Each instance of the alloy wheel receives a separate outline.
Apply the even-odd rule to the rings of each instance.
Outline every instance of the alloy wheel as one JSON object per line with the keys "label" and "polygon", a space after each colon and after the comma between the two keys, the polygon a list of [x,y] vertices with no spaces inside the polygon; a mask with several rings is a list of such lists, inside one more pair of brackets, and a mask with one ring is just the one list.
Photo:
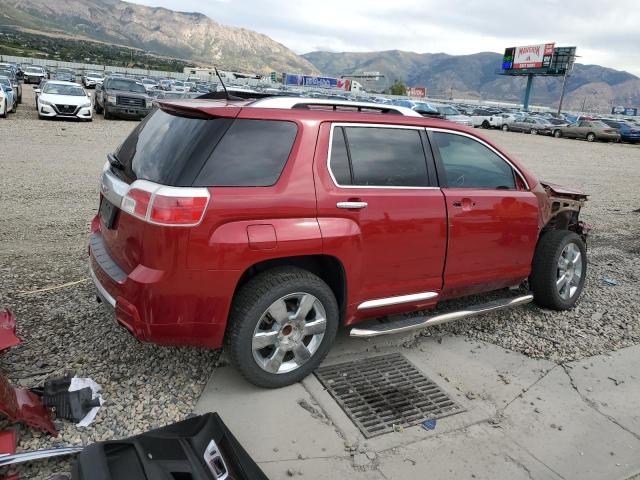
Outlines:
{"label": "alloy wheel", "polygon": [[581,281],[583,266],[583,259],[579,247],[574,243],[568,243],[564,248],[558,260],[557,269],[556,286],[558,293],[563,299],[567,300],[573,297],[577,291]]}
{"label": "alloy wheel", "polygon": [[277,374],[287,373],[297,369],[304,364],[316,353],[322,342],[327,326],[326,314],[324,306],[314,295],[302,292],[287,295],[278,299],[263,313],[256,326],[252,340],[252,347],[253,357],[258,366],[266,372]]}

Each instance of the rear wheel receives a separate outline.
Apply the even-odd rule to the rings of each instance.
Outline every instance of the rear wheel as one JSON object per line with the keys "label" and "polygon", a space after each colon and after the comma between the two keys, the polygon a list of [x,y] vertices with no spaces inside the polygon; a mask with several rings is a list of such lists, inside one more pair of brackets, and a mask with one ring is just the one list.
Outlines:
{"label": "rear wheel", "polygon": [[248,381],[258,386],[270,388],[282,387],[300,381],[314,370],[325,357],[335,337],[339,321],[339,309],[333,292],[323,280],[308,271],[292,267],[281,267],[259,274],[242,287],[233,302],[225,343],[231,362]]}
{"label": "rear wheel", "polygon": [[560,130],[556,129],[555,131],[554,129],[553,136],[556,138],[561,138],[562,136],[562,132]]}
{"label": "rear wheel", "polygon": [[506,132],[509,131],[509,126],[507,124],[503,124],[502,126],[502,130]]}
{"label": "rear wheel", "polygon": [[585,245],[580,236],[567,230],[555,230],[543,234],[538,243],[533,261],[530,282],[536,303],[542,307],[558,310],[567,310],[574,306],[583,288],[586,277],[587,266]]}
{"label": "rear wheel", "polygon": [[591,132],[587,134],[586,139],[589,142],[594,142],[596,138],[595,134]]}

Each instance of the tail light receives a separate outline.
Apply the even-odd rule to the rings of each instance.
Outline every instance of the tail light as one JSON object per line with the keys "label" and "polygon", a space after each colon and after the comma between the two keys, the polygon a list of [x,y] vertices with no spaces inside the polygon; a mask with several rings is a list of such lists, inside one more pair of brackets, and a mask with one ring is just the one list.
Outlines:
{"label": "tail light", "polygon": [[205,188],[181,187],[172,187],[159,185],[145,180],[136,180],[130,187],[121,204],[121,209],[135,217],[150,223],[167,226],[196,226],[201,222],[207,207],[210,198],[209,191]]}

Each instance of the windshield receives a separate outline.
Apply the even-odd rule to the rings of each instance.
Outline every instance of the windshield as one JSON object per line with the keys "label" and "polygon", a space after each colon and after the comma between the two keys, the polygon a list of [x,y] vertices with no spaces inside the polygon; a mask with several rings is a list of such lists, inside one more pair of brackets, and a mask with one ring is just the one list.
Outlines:
{"label": "windshield", "polygon": [[43,73],[43,71],[41,68],[37,67],[28,67],[25,71],[25,72],[30,73]]}
{"label": "windshield", "polygon": [[75,74],[75,71],[71,70],[72,69],[63,68],[59,68],[56,72],[63,73]]}
{"label": "windshield", "polygon": [[86,77],[91,78],[101,78],[101,75],[98,73],[90,72],[86,74]]}
{"label": "windshield", "polygon": [[0,84],[2,84],[8,87],[11,87],[10,79],[2,77],[4,78],[0,78]]}
{"label": "windshield", "polygon": [[126,80],[122,79],[110,79],[107,84],[105,88],[111,90],[125,91],[137,93],[145,93],[144,86],[140,83],[133,81]]}
{"label": "windshield", "polygon": [[184,83],[180,81],[177,81],[172,85],[176,86],[180,86],[180,87],[184,86]]}
{"label": "windshield", "polygon": [[55,95],[80,96],[84,96],[85,94],[84,90],[81,87],[73,85],[69,85],[50,83],[48,83],[44,86],[43,93]]}
{"label": "windshield", "polygon": [[445,106],[441,107],[437,107],[438,112],[443,115],[460,115],[460,112],[454,108],[449,106]]}
{"label": "windshield", "polygon": [[438,113],[436,109],[435,109],[430,105],[426,103],[420,102],[415,102],[414,107],[413,105],[413,110],[427,112],[431,112]]}
{"label": "windshield", "polygon": [[142,82],[144,84],[154,84],[156,83],[152,80],[148,79],[143,79]]}

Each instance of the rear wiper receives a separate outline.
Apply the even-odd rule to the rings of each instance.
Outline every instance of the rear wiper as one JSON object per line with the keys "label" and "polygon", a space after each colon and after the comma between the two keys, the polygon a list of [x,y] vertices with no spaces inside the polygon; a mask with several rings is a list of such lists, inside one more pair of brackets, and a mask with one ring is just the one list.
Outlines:
{"label": "rear wiper", "polygon": [[126,166],[120,161],[114,153],[109,153],[108,156],[108,160],[111,166],[119,170],[125,170]]}

